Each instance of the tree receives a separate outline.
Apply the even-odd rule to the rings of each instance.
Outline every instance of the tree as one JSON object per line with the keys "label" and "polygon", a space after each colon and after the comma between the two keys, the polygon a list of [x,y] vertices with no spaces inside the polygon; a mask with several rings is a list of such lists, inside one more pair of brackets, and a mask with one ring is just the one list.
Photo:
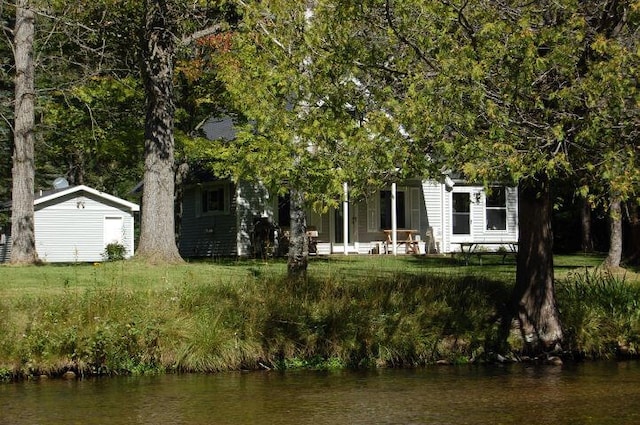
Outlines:
{"label": "tree", "polygon": [[[351,200],[363,199],[372,190],[409,172],[409,168],[398,167],[407,161],[406,146],[392,141],[402,137],[398,123],[376,105],[368,85],[354,74],[349,52],[333,49],[326,39],[329,35],[346,43],[346,29],[331,24],[349,16],[349,9],[340,10],[327,21],[324,2],[242,1],[243,20],[237,32],[233,34],[231,52],[220,57],[221,75],[235,107],[247,120],[235,143],[229,147],[234,178],[245,180],[255,179],[266,185],[273,194],[291,193],[292,240],[289,253],[289,271],[293,275],[306,269],[305,228],[303,209],[313,208],[323,211],[330,207],[338,207],[343,197],[343,183],[349,183]],[[362,125],[366,115],[367,126]]]}
{"label": "tree", "polygon": [[30,264],[38,261],[35,245],[34,216],[34,180],[35,176],[34,153],[35,101],[35,81],[33,57],[34,52],[35,14],[29,0],[16,0],[16,19],[14,31],[14,54],[16,74],[15,85],[15,99],[13,132],[14,136],[14,145],[12,179],[12,248],[10,263],[15,264]]}
{"label": "tree", "polygon": [[[57,159],[55,147],[61,147],[60,142],[71,142],[69,138],[60,137],[61,133],[70,128],[75,120],[67,120],[58,113],[56,122],[56,112],[69,112],[63,108],[56,108],[55,98],[68,100],[67,95],[79,86],[80,82],[97,75],[104,58],[92,43],[97,43],[94,32],[79,18],[86,19],[93,9],[84,8],[80,1],[68,6],[65,1],[31,2],[17,2],[15,7],[2,0],[0,4],[3,20],[3,29],[8,41],[2,48],[12,47],[13,61],[3,61],[3,77],[10,71],[16,73],[14,113],[2,110],[2,127],[14,133],[13,180],[13,255],[21,258],[15,262],[28,263],[37,261],[33,229],[33,203],[34,189],[45,184],[48,188],[53,178],[65,174],[66,168],[77,169],[78,160],[70,160],[68,164]],[[96,135],[95,121],[87,119],[84,128],[92,129]],[[8,19],[7,9],[17,10],[17,19]],[[82,183],[83,171],[71,180]],[[34,23],[36,14],[38,18],[37,32]],[[13,32],[7,21],[13,21]],[[7,91],[3,80],[3,95]],[[87,115],[91,116],[92,111],[88,108]],[[36,150],[39,154],[37,162],[35,156]],[[27,28],[31,34],[24,35]],[[36,111],[39,121],[35,121]],[[38,65],[37,72],[34,65]],[[69,147],[62,145],[62,149]],[[72,143],[77,146],[76,140]]]}
{"label": "tree", "polygon": [[72,1],[50,1],[42,13],[49,25],[40,48],[38,78],[37,83],[40,91],[39,134],[36,147],[38,153],[37,168],[38,183],[48,186],[56,176],[65,176],[71,184],[85,184],[125,198],[139,180],[142,169],[144,106],[144,95],[136,60],[137,50],[130,47],[136,34],[135,20],[138,15],[131,6],[110,7],[104,2]]}
{"label": "tree", "polygon": [[144,105],[143,93],[139,83],[132,77],[115,78],[109,75],[99,75],[88,78],[71,81],[65,87],[49,91],[47,97],[42,100],[43,108],[40,130],[42,141],[37,145],[38,153],[37,169],[39,174],[44,176],[63,175],[73,184],[84,184],[117,196],[126,197],[137,182],[142,172],[143,143]]}
{"label": "tree", "polygon": [[[559,348],[563,334],[555,298],[550,190],[556,180],[569,178],[581,170],[590,170],[586,194],[625,193],[629,196],[637,187],[636,139],[637,135],[638,5],[618,0],[563,3],[540,0],[529,3],[443,0],[434,2],[378,0],[359,2],[326,0],[314,2],[314,26],[302,32],[299,8],[285,7],[278,1],[262,2],[247,9],[258,11],[252,19],[253,46],[239,48],[240,61],[231,64],[247,78],[231,84],[233,92],[246,101],[250,86],[257,100],[244,109],[257,124],[242,142],[262,151],[261,162],[291,148],[292,132],[312,140],[328,170],[340,170],[337,177],[348,182],[357,169],[373,185],[390,176],[412,175],[437,176],[443,168],[457,170],[470,181],[517,183],[520,189],[520,245],[511,313],[519,321],[524,351],[536,354]],[[316,180],[335,187],[336,177],[328,172]],[[360,120],[340,120],[347,104]],[[322,193],[320,184],[309,181],[309,192]],[[304,58],[308,72],[302,76],[297,66]],[[375,145],[384,147],[382,155],[374,156]],[[298,176],[291,160],[287,172]],[[345,152],[359,162],[341,159]],[[358,149],[365,150],[369,155],[355,156]],[[272,129],[269,138],[263,136],[266,128]],[[310,113],[299,114],[305,106]]]}
{"label": "tree", "polygon": [[622,202],[617,199],[613,199],[609,206],[609,218],[610,224],[609,229],[610,239],[610,244],[608,254],[604,261],[606,267],[614,269],[619,267],[621,262],[622,256]]}
{"label": "tree", "polygon": [[[145,165],[141,234],[138,255],[153,261],[172,262],[181,261],[175,241],[174,194],[175,196],[174,163],[175,142],[174,137],[175,115],[174,69],[178,48],[185,49],[190,47],[195,41],[217,33],[221,30],[220,20],[225,20],[228,10],[224,1],[214,7],[207,2],[189,4],[178,0],[145,0],[143,10],[144,22],[140,36],[141,66],[147,101],[145,125]],[[197,28],[192,28],[192,22],[197,24]]]}
{"label": "tree", "polygon": [[[434,60],[436,75],[416,94],[434,105],[426,105],[413,95],[408,103],[419,107],[424,116],[445,116],[450,123],[440,122],[445,128],[436,144],[440,151],[454,153],[453,167],[464,171],[469,178],[486,182],[497,179],[519,181],[520,221],[520,249],[513,307],[520,324],[526,350],[535,353],[552,349],[562,341],[562,330],[554,298],[554,291],[549,189],[555,179],[565,178],[586,167],[594,171],[593,178],[588,181],[588,188],[606,187],[600,183],[606,180],[609,194],[631,193],[637,182],[635,160],[629,149],[632,143],[633,126],[619,125],[627,117],[637,115],[635,87],[636,81],[638,13],[629,2],[601,1],[566,4],[539,1],[528,4],[472,2],[465,3],[443,2],[442,20],[438,21],[450,35],[434,49],[451,48],[431,56],[427,50],[422,56]],[[397,5],[390,13],[390,21],[400,34],[416,34],[407,28]],[[578,151],[590,151],[589,155],[579,155]],[[599,89],[609,87],[604,93]]]}
{"label": "tree", "polygon": [[581,233],[581,248],[583,252],[588,253],[593,252],[594,248],[593,238],[592,231],[592,208],[590,204],[586,198],[582,197],[580,198],[581,206],[580,211]]}
{"label": "tree", "polygon": [[[13,100],[15,95],[14,82],[14,74],[12,42],[13,41],[12,30],[14,26],[15,14],[14,10],[9,11],[5,4],[0,3],[0,24],[2,31],[2,35],[0,38],[0,199],[5,200],[10,199],[13,140]],[[10,222],[8,214],[0,213],[0,228],[5,229],[5,225]]]}
{"label": "tree", "polygon": [[147,100],[145,126],[145,168],[143,185],[141,236],[137,255],[152,261],[171,262],[181,261],[174,238],[174,117],[175,109],[173,87],[173,64],[175,57],[175,39],[174,35],[177,31],[177,10],[165,1],[155,0],[144,1],[144,27],[140,38],[142,57],[141,67]]}

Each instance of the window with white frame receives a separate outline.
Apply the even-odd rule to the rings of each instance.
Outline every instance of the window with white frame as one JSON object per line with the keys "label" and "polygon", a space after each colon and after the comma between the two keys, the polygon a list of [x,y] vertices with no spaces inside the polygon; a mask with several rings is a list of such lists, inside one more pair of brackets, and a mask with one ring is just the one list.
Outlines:
{"label": "window with white frame", "polygon": [[490,189],[486,196],[486,230],[507,230],[507,217],[506,194],[506,188],[501,186],[495,186],[490,188]]}
{"label": "window with white frame", "polygon": [[201,190],[201,200],[200,198],[201,213],[205,215],[225,214],[229,212],[230,205],[229,204],[229,189],[227,184],[220,184],[218,185],[203,187]]}

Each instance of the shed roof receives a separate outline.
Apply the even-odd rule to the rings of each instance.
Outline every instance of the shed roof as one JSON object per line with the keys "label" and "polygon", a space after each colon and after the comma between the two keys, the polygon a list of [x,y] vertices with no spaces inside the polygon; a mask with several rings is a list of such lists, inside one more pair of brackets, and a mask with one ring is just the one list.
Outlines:
{"label": "shed roof", "polygon": [[49,191],[36,196],[34,200],[34,205],[50,201],[60,197],[79,192],[85,192],[104,199],[129,209],[133,212],[139,211],[140,209],[139,205],[109,194],[105,193],[84,185],[80,185],[76,186],[71,186],[66,188]]}
{"label": "shed roof", "polygon": [[[140,211],[139,205],[109,194],[97,190],[85,185],[79,185],[56,189],[44,191],[38,191],[34,197],[34,206],[64,196],[78,192],[84,192],[109,201],[118,205],[120,205],[134,212]],[[0,210],[10,210],[12,202],[10,200],[0,204]]]}

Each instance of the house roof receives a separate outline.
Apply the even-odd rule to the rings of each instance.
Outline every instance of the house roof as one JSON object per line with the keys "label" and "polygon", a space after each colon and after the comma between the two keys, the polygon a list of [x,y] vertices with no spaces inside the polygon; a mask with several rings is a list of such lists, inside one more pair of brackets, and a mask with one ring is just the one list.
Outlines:
{"label": "house roof", "polygon": [[[36,205],[50,201],[60,197],[79,192],[84,192],[109,201],[122,206],[134,212],[140,211],[139,205],[109,194],[105,193],[84,185],[78,185],[76,186],[72,186],[44,191],[38,191],[34,197],[34,205]],[[7,201],[1,205],[1,209],[11,209],[11,201]]]}

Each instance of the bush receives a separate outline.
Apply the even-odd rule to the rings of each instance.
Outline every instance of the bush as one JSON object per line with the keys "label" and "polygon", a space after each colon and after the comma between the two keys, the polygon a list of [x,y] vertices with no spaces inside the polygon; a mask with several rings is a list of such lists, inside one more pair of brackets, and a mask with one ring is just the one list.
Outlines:
{"label": "bush", "polygon": [[105,248],[103,253],[103,257],[105,261],[116,261],[125,259],[126,253],[126,247],[119,243],[109,243]]}

